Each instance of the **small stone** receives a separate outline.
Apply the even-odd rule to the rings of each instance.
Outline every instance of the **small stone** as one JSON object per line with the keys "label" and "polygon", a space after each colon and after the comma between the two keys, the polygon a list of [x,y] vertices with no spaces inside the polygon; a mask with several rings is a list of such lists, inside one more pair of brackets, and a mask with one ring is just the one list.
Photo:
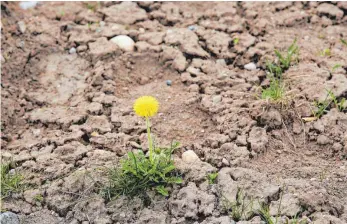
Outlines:
{"label": "small stone", "polygon": [[40,136],[41,132],[41,130],[39,129],[33,129],[32,131],[34,136],[36,137]]}
{"label": "small stone", "polygon": [[250,70],[256,70],[257,69],[256,65],[252,62],[250,63],[249,63],[245,65],[244,66],[245,69]]}
{"label": "small stone", "polygon": [[116,44],[119,48],[125,51],[129,51],[130,52],[134,50],[135,42],[129,37],[125,35],[120,35],[115,37],[110,40],[111,42]]}
{"label": "small stone", "polygon": [[38,1],[23,1],[19,3],[20,8],[24,9],[24,10],[35,7],[38,3]]}
{"label": "small stone", "polygon": [[24,22],[22,21],[20,21],[16,24],[18,24],[19,31],[23,34],[24,34],[26,30],[26,26]]}
{"label": "small stone", "polygon": [[9,160],[14,157],[13,156],[10,152],[3,152],[2,150],[1,154],[1,158],[5,160],[6,161],[7,160]]}
{"label": "small stone", "polygon": [[93,102],[89,104],[87,108],[87,109],[91,114],[95,114],[98,115],[102,113],[103,107],[101,103],[95,102]]}
{"label": "small stone", "polygon": [[222,100],[222,96],[221,95],[217,95],[213,97],[212,100],[213,103],[216,104],[220,103]]}
{"label": "small stone", "polygon": [[319,120],[313,123],[313,128],[319,132],[321,133],[324,132],[324,126],[321,120]]}
{"label": "small stone", "polygon": [[144,85],[148,83],[149,82],[149,78],[145,76],[143,76],[139,79],[141,80],[139,81],[141,85]]}
{"label": "small stone", "polygon": [[189,28],[188,29],[192,31],[196,30],[196,26],[192,25],[191,25],[187,27]]}
{"label": "small stone", "polygon": [[238,137],[237,135],[236,144],[242,146],[246,146],[247,144],[247,136],[245,135],[239,135]]}
{"label": "small stone", "polygon": [[193,163],[199,161],[200,161],[199,157],[196,155],[194,151],[190,150],[187,151],[182,154],[182,160],[187,163]]}
{"label": "small stone", "polygon": [[20,224],[19,218],[18,217],[15,213],[9,212],[5,212],[0,214],[0,223],[3,224]]}
{"label": "small stone", "polygon": [[191,84],[193,85],[190,85],[188,89],[190,93],[191,92],[199,92],[199,85],[195,84]]}
{"label": "small stone", "polygon": [[222,159],[222,164],[226,166],[229,166],[230,165],[228,160],[225,158]]}
{"label": "small stone", "polygon": [[167,80],[166,82],[167,86],[171,86],[172,85],[172,81],[171,80]]}
{"label": "small stone", "polygon": [[103,21],[100,21],[99,23],[100,27],[103,27],[107,24]]}
{"label": "small stone", "polygon": [[333,147],[334,152],[338,152],[342,150],[343,148],[343,147],[340,143],[336,142],[334,143],[332,149]]}
{"label": "small stone", "polygon": [[18,39],[16,42],[16,46],[19,48],[24,49],[25,45],[25,42],[21,40]]}
{"label": "small stone", "polygon": [[329,138],[327,136],[323,135],[319,135],[317,138],[317,143],[320,145],[325,145],[330,143],[331,142]]}
{"label": "small stone", "polygon": [[69,54],[75,54],[76,52],[76,48],[72,47],[69,51]]}

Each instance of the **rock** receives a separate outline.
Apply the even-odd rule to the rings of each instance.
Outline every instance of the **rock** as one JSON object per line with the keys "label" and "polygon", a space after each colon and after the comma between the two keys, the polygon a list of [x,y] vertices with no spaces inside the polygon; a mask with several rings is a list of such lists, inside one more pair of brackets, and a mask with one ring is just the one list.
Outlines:
{"label": "rock", "polygon": [[168,223],[166,221],[168,217],[168,216],[167,212],[162,212],[151,210],[147,208],[141,211],[141,213],[140,218],[134,223],[137,224],[146,224],[151,223],[160,224],[164,224]]}
{"label": "rock", "polygon": [[101,133],[111,132],[112,126],[109,121],[107,117],[104,115],[100,115],[102,116],[89,116],[85,124],[86,126],[91,128],[93,130],[97,130]]}
{"label": "rock", "polygon": [[69,54],[75,54],[77,50],[75,50],[77,49],[73,47],[69,50]]}
{"label": "rock", "polygon": [[313,123],[313,128],[319,132],[322,133],[324,132],[324,125],[321,120],[317,120],[317,121]]}
{"label": "rock", "polygon": [[266,132],[266,130],[262,128],[254,126],[251,130],[249,134],[249,137],[247,141],[250,143],[251,147],[252,150],[257,153],[263,152],[266,148],[266,146],[268,142],[268,138]]}
{"label": "rock", "polygon": [[20,221],[18,217],[15,213],[9,212],[5,212],[0,214],[0,223],[3,224],[20,224]]}
{"label": "rock", "polygon": [[229,166],[230,165],[229,161],[225,158],[222,159],[222,164],[226,166]]}
{"label": "rock", "polygon": [[344,224],[345,222],[338,218],[329,214],[323,213],[317,213],[313,214],[309,217],[313,217],[312,220],[314,224],[332,224],[330,223],[337,224]]}
{"label": "rock", "polygon": [[249,63],[245,65],[244,64],[244,68],[248,70],[256,70],[257,68],[255,64],[256,63],[251,62],[253,63]]}
{"label": "rock", "polygon": [[182,52],[177,49],[170,47],[163,47],[163,50],[162,57],[164,61],[173,60],[172,63],[172,67],[177,70],[179,71],[183,71],[185,70],[187,66],[187,62],[185,57]]}
{"label": "rock", "polygon": [[214,104],[217,104],[221,102],[222,100],[222,96],[220,95],[215,95],[217,96],[213,96],[212,101]]}
{"label": "rock", "polygon": [[234,181],[230,174],[231,170],[231,168],[223,168],[218,172],[217,181],[218,185],[224,197],[231,203],[236,202],[236,198],[238,190],[238,187],[236,181]]}
{"label": "rock", "polygon": [[90,54],[94,57],[95,61],[98,58],[105,58],[116,52],[119,48],[114,44],[110,44],[106,37],[101,37],[103,38],[99,38],[94,42],[92,42],[88,44],[90,50]]}
{"label": "rock", "polygon": [[211,215],[214,209],[215,205],[215,196],[209,194],[204,191],[199,190],[196,186],[194,182],[190,182],[187,186],[181,189],[177,195],[177,199],[174,200],[169,203],[170,210],[172,215],[177,218],[180,217],[184,217],[187,219],[198,219],[200,213],[201,215],[207,216]]}
{"label": "rock", "polygon": [[63,125],[65,127],[67,127],[71,125],[71,123],[77,123],[86,118],[86,114],[83,108],[73,107],[66,107],[60,106],[58,107],[42,107],[34,110],[29,113],[28,116],[30,121],[35,122],[39,121],[42,123],[50,124],[51,123],[55,123]]}
{"label": "rock", "polygon": [[139,35],[138,40],[141,41],[145,41],[152,45],[158,45],[162,43],[165,35],[165,32],[147,32],[143,34],[141,34]]}
{"label": "rock", "polygon": [[51,210],[46,209],[42,209],[42,210],[37,211],[25,216],[21,216],[21,223],[30,224],[42,223],[47,224],[54,224],[61,223],[63,222],[63,218],[59,217],[59,215],[53,211]]}
{"label": "rock", "polygon": [[317,9],[318,14],[323,15],[328,15],[330,17],[338,19],[342,19],[344,12],[336,6],[332,4],[327,3],[323,3],[318,6]]}
{"label": "rock", "polygon": [[[59,146],[53,151],[52,156],[54,158],[58,158],[63,161],[70,164],[73,164],[78,160],[82,159],[84,155],[86,155],[87,152],[91,150],[91,146],[86,146],[81,143],[77,141],[73,141],[61,146]],[[42,159],[40,160],[44,159],[44,157],[42,158],[41,156]]]}
{"label": "rock", "polygon": [[26,29],[26,25],[23,21],[19,21],[17,24],[20,32],[23,34],[25,33]]}
{"label": "rock", "polygon": [[246,146],[247,144],[247,136],[245,135],[240,135],[238,136],[237,136],[236,140],[236,144],[242,146]]}
{"label": "rock", "polygon": [[[347,79],[345,75],[343,74],[333,74],[331,79],[326,83],[325,89],[331,90],[336,97],[340,97],[341,96],[345,93],[347,92]],[[323,93],[325,94],[322,94],[321,100],[325,100],[324,99],[326,96],[326,92]]]}
{"label": "rock", "polygon": [[282,127],[282,117],[279,111],[275,109],[270,109],[269,111],[265,112],[261,115],[260,120],[261,124],[266,125],[270,128]]}
{"label": "rock", "polygon": [[189,28],[188,29],[192,31],[196,30],[196,26],[192,25],[191,25],[187,27]]}
{"label": "rock", "polygon": [[219,58],[232,58],[236,56],[233,52],[230,51],[230,47],[229,46],[232,39],[229,35],[223,32],[216,31],[214,30],[200,30],[200,32],[198,31],[199,35],[204,37],[202,38],[206,40],[206,48],[208,49]]}
{"label": "rock", "polygon": [[[282,215],[290,217],[296,217],[297,215],[301,210],[300,202],[299,201],[294,195],[290,194],[285,194],[282,196],[281,205],[280,202],[281,201],[272,201],[270,205],[270,214],[271,216]],[[280,209],[281,214],[278,214],[278,211],[280,205]]]}
{"label": "rock", "polygon": [[325,145],[331,143],[331,141],[327,136],[323,135],[319,135],[317,138],[317,143],[320,145]]}
{"label": "rock", "polygon": [[34,8],[38,3],[38,1],[23,1],[19,3],[20,8],[24,9],[25,10],[30,8]]}
{"label": "rock", "polygon": [[41,202],[36,199],[37,197],[42,195],[40,191],[41,190],[35,189],[29,189],[31,190],[26,190],[23,195],[24,195],[25,200],[29,203],[33,205],[37,204],[35,203],[37,202]]}
{"label": "rock", "polygon": [[172,81],[171,80],[167,80],[166,82],[167,86],[171,86],[172,85]]}
{"label": "rock", "polygon": [[115,44],[121,49],[125,51],[131,52],[134,51],[135,42],[129,37],[125,35],[120,35],[111,39],[110,41]]}
{"label": "rock", "polygon": [[187,163],[194,163],[201,160],[199,158],[192,149],[187,151],[182,154],[182,160]]}
{"label": "rock", "polygon": [[199,39],[197,35],[194,32],[184,28],[173,28],[175,29],[171,29],[167,30],[165,39],[165,43],[171,45],[178,46],[182,52],[192,55],[203,57],[209,57],[209,55],[198,43]]}
{"label": "rock", "polygon": [[220,217],[209,217],[204,220],[201,224],[235,224],[235,222],[228,216],[222,216]]}
{"label": "rock", "polygon": [[97,115],[102,114],[103,107],[101,103],[96,102],[92,102],[92,103],[88,105],[87,110],[89,112],[92,114],[93,114]]}
{"label": "rock", "polygon": [[119,4],[115,4],[109,7],[103,7],[100,11],[101,13],[106,14],[106,22],[110,21],[110,22],[122,24],[127,25],[133,24],[137,21],[143,20],[147,19],[147,14],[145,10],[140,8],[135,2],[123,2]]}
{"label": "rock", "polygon": [[342,144],[341,144],[337,142],[335,142],[332,147],[334,152],[337,152],[342,151],[343,147]]}
{"label": "rock", "polygon": [[191,159],[195,162],[185,162],[181,159],[177,158],[175,158],[175,164],[177,169],[183,176],[184,174],[184,180],[187,181],[202,181],[206,180],[206,177],[209,173],[216,172],[217,169],[210,164],[206,162],[201,161],[200,158],[196,159],[196,155]]}

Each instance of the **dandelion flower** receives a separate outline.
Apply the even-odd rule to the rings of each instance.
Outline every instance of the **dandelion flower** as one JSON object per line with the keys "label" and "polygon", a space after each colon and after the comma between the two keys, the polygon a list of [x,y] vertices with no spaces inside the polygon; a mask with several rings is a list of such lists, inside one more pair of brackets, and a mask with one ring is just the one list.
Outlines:
{"label": "dandelion flower", "polygon": [[155,115],[158,111],[159,105],[158,101],[153,97],[151,96],[142,96],[136,100],[133,107],[136,114],[141,117],[151,117]]}

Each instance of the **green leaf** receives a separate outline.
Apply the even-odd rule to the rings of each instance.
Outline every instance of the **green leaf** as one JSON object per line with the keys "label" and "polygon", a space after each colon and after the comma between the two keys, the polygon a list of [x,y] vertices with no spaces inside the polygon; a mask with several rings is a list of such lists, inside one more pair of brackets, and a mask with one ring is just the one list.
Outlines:
{"label": "green leaf", "polygon": [[164,173],[162,174],[166,174],[174,170],[175,168],[175,166],[173,165],[169,165],[171,166],[166,166],[168,167],[164,168],[162,172]]}
{"label": "green leaf", "polygon": [[333,72],[337,69],[343,66],[340,64],[335,64],[332,68],[332,72]]}
{"label": "green leaf", "polygon": [[160,185],[155,188],[157,192],[164,196],[168,196],[169,195],[168,190],[162,185]]}

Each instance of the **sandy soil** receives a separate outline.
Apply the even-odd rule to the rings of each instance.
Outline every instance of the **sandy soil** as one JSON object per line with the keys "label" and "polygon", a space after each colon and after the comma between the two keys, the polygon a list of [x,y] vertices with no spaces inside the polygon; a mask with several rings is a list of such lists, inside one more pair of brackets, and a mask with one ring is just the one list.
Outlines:
{"label": "sandy soil", "polygon": [[[312,116],[311,108],[315,100],[326,98],[326,89],[331,89],[338,98],[347,98],[347,48],[339,39],[347,39],[347,2],[329,3],[303,2],[240,2],[177,2],[173,3],[133,2],[113,3],[45,2],[26,10],[21,9],[18,4],[1,2],[1,32],[1,155],[2,161],[13,160],[17,163],[16,171],[25,174],[26,190],[2,201],[2,209],[18,214],[23,223],[96,223],[172,223],[217,224],[236,223],[223,207],[220,192],[230,201],[236,201],[236,193],[241,190],[248,196],[270,206],[271,215],[280,217],[279,223],[300,223],[294,220],[306,220],[310,223],[347,223],[347,114],[332,108],[318,120],[306,123],[301,118]],[[127,151],[146,146],[145,123],[132,112],[133,100],[142,95],[154,95],[160,102],[160,113],[153,120],[153,132],[164,146],[174,139],[180,141],[183,146],[176,152],[175,161],[184,178],[184,183],[171,189],[170,197],[153,196],[150,205],[138,199],[129,200],[124,197],[107,203],[97,192],[95,181],[105,181],[105,176],[100,173],[100,168],[115,164]],[[274,49],[286,50],[296,37],[300,48],[299,61],[283,74],[289,96],[287,107],[281,107],[260,99],[260,87],[268,84],[265,71],[265,62],[275,58]],[[109,40],[119,35],[126,35],[134,40],[134,51],[125,51]],[[196,163],[190,164],[181,159],[181,153],[192,149],[201,159]],[[219,171],[217,184],[209,185],[206,179],[207,173]],[[250,215],[237,223],[263,223],[258,215]],[[254,62],[256,69],[245,69],[245,65]],[[323,49],[330,49],[331,55],[321,56]],[[276,213],[279,202],[282,208],[280,214]],[[34,200],[41,194],[44,200]],[[340,68],[332,69],[335,64],[340,64]]]}

